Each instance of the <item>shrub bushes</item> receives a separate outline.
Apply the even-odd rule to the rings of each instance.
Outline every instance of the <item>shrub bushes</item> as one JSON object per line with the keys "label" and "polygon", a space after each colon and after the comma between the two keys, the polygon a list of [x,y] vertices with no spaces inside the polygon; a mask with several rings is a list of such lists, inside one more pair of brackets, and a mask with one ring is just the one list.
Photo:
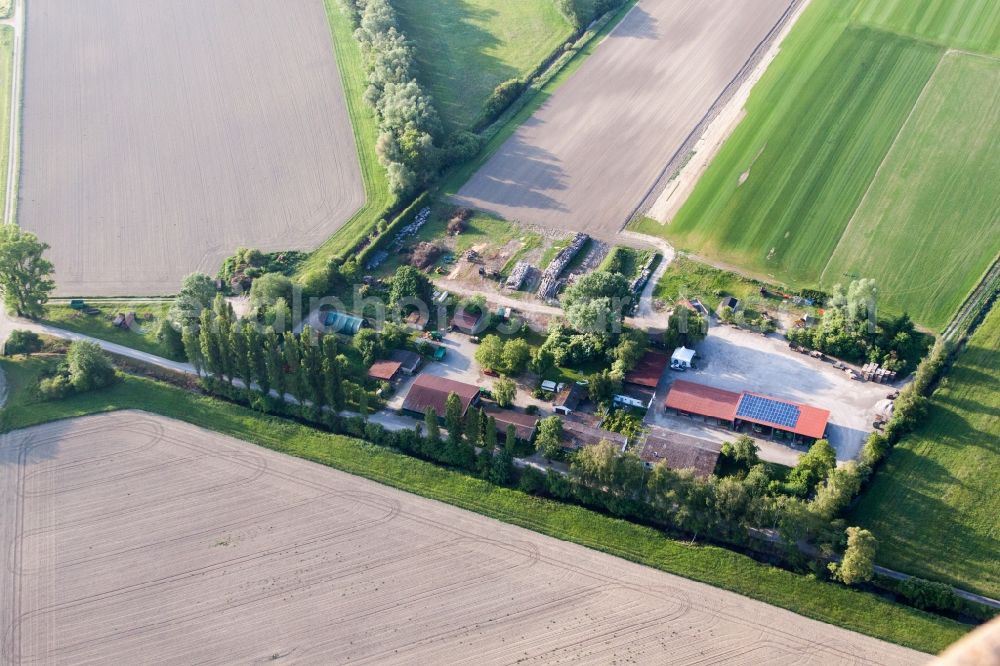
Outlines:
{"label": "shrub bushes", "polygon": [[557,8],[578,31],[585,28],[596,19],[606,13],[623,5],[626,0],[555,0]]}
{"label": "shrub bushes", "polygon": [[524,83],[520,80],[516,78],[512,78],[497,85],[484,104],[484,117],[488,120],[492,120],[498,117],[521,93],[524,89]]}
{"label": "shrub bushes", "polygon": [[58,368],[55,375],[42,379],[37,387],[41,396],[46,399],[61,399],[75,392],[84,392],[109,386],[116,381],[117,376],[109,358],[96,343],[85,341],[74,341],[69,347],[64,361]]}
{"label": "shrub bushes", "polygon": [[818,326],[791,330],[787,335],[789,340],[804,347],[817,350],[854,363],[876,362],[887,369],[896,371],[904,376],[912,371],[928,350],[928,338],[916,331],[914,324],[906,313],[897,318],[876,320],[875,315],[876,288],[871,280],[857,280],[845,288],[839,284],[834,286],[823,317]]}
{"label": "shrub bushes", "polygon": [[4,355],[8,356],[12,356],[20,354],[26,356],[41,351],[43,347],[42,339],[35,332],[17,329],[11,332],[3,348]]}
{"label": "shrub bushes", "polygon": [[998,611],[987,606],[969,601],[955,594],[951,587],[946,584],[914,577],[901,581],[886,576],[876,575],[874,582],[877,586],[888,590],[900,596],[909,604],[922,610],[966,615],[981,621],[987,621],[998,615]]}

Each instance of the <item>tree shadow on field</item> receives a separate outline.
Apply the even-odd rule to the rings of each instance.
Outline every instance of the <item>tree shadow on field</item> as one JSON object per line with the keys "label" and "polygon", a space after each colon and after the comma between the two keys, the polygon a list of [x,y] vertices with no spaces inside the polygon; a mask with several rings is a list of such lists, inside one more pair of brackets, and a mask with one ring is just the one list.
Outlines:
{"label": "tree shadow on field", "polygon": [[[507,206],[551,210],[568,211],[566,205],[545,193],[561,191],[567,189],[565,172],[559,164],[560,160],[553,154],[537,146],[525,142],[520,131],[508,139],[496,156],[474,176],[470,190],[459,194],[458,200],[465,198],[476,200],[475,206],[483,209],[483,203]],[[533,116],[522,125],[524,129],[538,127],[542,122]]]}
{"label": "tree shadow on field", "polygon": [[611,38],[627,38],[657,40],[661,36],[657,20],[640,6],[634,6],[627,19],[620,24],[611,34]]}
{"label": "tree shadow on field", "polygon": [[414,46],[419,78],[432,92],[435,105],[447,130],[454,130],[480,114],[487,97],[497,84],[519,76],[520,71],[490,53],[503,45],[502,41],[480,25],[487,25],[500,13],[495,9],[477,6],[466,0],[450,0],[446,2],[423,0],[406,0],[395,3],[401,27]]}
{"label": "tree shadow on field", "polygon": [[880,564],[951,582],[965,588],[976,587],[988,594],[1000,579],[994,554],[999,543],[963,521],[961,516],[968,507],[944,499],[945,495],[967,494],[970,490],[947,469],[935,460],[904,446],[897,446],[891,453],[875,482],[862,496],[851,519],[852,523],[872,528],[879,541],[883,554],[877,558]]}

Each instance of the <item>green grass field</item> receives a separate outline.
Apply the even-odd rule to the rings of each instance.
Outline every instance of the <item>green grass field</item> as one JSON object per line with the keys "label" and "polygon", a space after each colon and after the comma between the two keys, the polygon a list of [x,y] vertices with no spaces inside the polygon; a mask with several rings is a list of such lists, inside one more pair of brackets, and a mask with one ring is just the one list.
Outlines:
{"label": "green grass field", "polygon": [[795,102],[771,108],[755,106],[711,165],[689,200],[666,231],[683,248],[691,247],[788,282],[814,283],[836,246],[847,223],[941,55],[941,48],[903,38],[854,27],[846,29],[803,86],[788,94]]}
{"label": "green grass field", "polygon": [[890,31],[913,36],[953,47],[978,52],[1000,55],[1000,4],[992,0],[867,0],[860,4],[854,16],[855,20]]}
{"label": "green grass field", "polygon": [[379,132],[374,112],[365,100],[364,95],[368,85],[365,67],[360,47],[353,35],[349,19],[341,12],[337,0],[325,0],[337,63],[345,95],[348,112],[354,133],[356,146],[366,193],[366,202],[358,212],[303,262],[298,271],[300,275],[314,268],[324,267],[332,257],[343,257],[364,236],[372,230],[393,202],[384,168],[379,162],[375,150],[376,143]]}
{"label": "green grass field", "polygon": [[[11,120],[11,103],[10,96],[13,71],[13,28],[9,26],[0,26],[0,212],[4,209],[6,202],[6,191],[9,157],[9,128]],[[4,10],[0,6],[0,14]]]}
{"label": "green grass field", "polygon": [[762,283],[731,272],[724,271],[696,261],[678,254],[669,265],[654,290],[654,297],[672,304],[681,298],[697,298],[712,311],[717,309],[724,295],[736,297],[745,303],[750,299],[759,298]]}
{"label": "green grass field", "polygon": [[[746,104],[747,115],[720,151],[675,219],[666,227],[645,218],[634,225],[635,230],[666,237],[681,248],[733,264],[749,273],[801,287],[824,287],[857,277],[874,277],[885,284],[883,306],[893,314],[907,309],[919,324],[941,328],[1000,249],[996,232],[997,169],[979,167],[995,149],[995,114],[980,112],[996,105],[996,86],[987,63],[978,67],[951,63],[969,56],[944,55],[948,46],[969,45],[990,52],[1000,49],[1000,10],[986,0],[815,1],[805,12]],[[861,208],[862,223],[848,226],[862,202],[892,216],[875,235],[874,210]],[[962,256],[959,271],[941,256]],[[946,248],[933,240],[951,234]],[[962,248],[976,246],[968,262]],[[905,151],[920,147],[919,158]],[[906,218],[906,228],[891,225]],[[960,226],[952,211],[961,211]],[[969,132],[970,117],[978,131]]]}
{"label": "green grass field", "polygon": [[530,73],[572,34],[572,28],[551,0],[440,0],[434,3],[423,0],[398,0],[394,3],[404,32],[415,45],[420,79],[428,87],[447,130],[470,127],[482,113],[484,103],[498,83]]}
{"label": "green grass field", "polygon": [[879,540],[877,562],[886,566],[1000,598],[1000,485],[996,482],[1000,463],[1000,384],[996,362],[1000,354],[1000,307],[995,307],[972,338],[942,385],[934,394],[928,418],[917,432],[905,438],[894,449],[853,512],[850,523],[869,527]]}
{"label": "green grass field", "polygon": [[[47,307],[43,323],[111,342],[166,358],[185,360],[174,357],[169,351],[156,337],[159,320],[165,316],[170,304],[165,302],[144,304],[129,301],[119,306],[111,302],[97,304],[102,311],[100,315],[86,315],[67,306],[51,305]],[[124,330],[113,326],[110,319],[116,312],[135,311],[140,322],[136,330]]]}
{"label": "green grass field", "polygon": [[34,358],[26,362],[0,359],[0,367],[11,380],[11,401],[0,413],[0,432],[62,418],[119,409],[143,409],[220,432],[270,448],[539,532],[751,597],[824,621],[928,652],[937,652],[967,632],[967,626],[886,601],[879,597],[765,565],[729,550],[668,539],[660,532],[568,504],[536,498],[355,439],[330,434],[148,380],[130,377],[112,388],[55,402],[38,402],[24,394],[46,362]]}
{"label": "green grass field", "polygon": [[922,312],[921,322],[938,329],[945,327],[954,310],[994,260],[1000,237],[1000,108],[1000,60],[952,52],[946,55],[888,155],[827,265],[822,282],[831,283],[846,274],[863,274],[876,280],[884,300],[913,312]]}

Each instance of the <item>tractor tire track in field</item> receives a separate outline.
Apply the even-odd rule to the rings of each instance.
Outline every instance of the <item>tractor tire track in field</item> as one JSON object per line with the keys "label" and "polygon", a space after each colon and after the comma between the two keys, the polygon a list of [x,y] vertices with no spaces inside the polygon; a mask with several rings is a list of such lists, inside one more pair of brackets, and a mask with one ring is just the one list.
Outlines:
{"label": "tractor tire track in field", "polygon": [[[123,663],[153,652],[170,661],[259,661],[279,655],[310,662],[414,663],[498,663],[567,660],[601,663],[624,660],[754,663],[765,652],[789,663],[919,663],[922,655],[819,623],[754,601],[505,524],[191,426],[140,412],[122,412],[53,423],[8,435],[0,454],[0,495],[18,506],[0,524],[9,590],[3,593],[3,659],[14,663],[97,660]],[[174,460],[199,461],[196,466],[161,465]],[[114,479],[109,469],[124,468],[130,476]],[[21,570],[21,563],[39,563],[36,571]]]}

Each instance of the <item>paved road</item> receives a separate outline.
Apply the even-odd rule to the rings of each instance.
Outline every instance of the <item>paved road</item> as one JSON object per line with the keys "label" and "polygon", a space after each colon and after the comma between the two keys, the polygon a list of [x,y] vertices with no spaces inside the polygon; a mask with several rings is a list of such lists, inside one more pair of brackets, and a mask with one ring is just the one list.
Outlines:
{"label": "paved road", "polygon": [[93,342],[109,353],[141,361],[165,369],[192,375],[197,375],[193,366],[188,363],[174,361],[128,347],[82,334],[65,330],[49,325],[13,317],[0,309],[0,341],[5,341],[10,332],[15,329],[28,330],[34,332],[72,341],[81,340]]}

